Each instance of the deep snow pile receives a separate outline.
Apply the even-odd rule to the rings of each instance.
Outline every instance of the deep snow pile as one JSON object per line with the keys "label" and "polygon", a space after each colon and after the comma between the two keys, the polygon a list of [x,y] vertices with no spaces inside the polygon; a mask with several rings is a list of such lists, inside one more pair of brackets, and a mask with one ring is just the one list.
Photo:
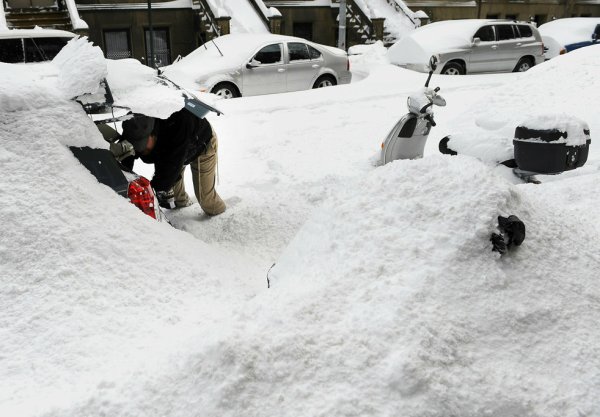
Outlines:
{"label": "deep snow pile", "polygon": [[[436,77],[431,85],[441,85],[449,106],[436,112],[436,136],[456,128],[474,141],[480,134],[513,125],[538,105],[540,110],[573,112],[590,124],[593,139],[588,165],[573,176],[537,186],[511,184],[495,174],[499,171],[468,156],[448,157],[433,154],[439,137],[432,136],[423,160],[397,162],[380,168],[373,165],[380,139],[405,110],[406,95],[421,86],[426,76],[381,64],[361,83],[328,89],[221,102],[225,116],[210,118],[220,137],[220,191],[229,209],[216,219],[199,216],[197,205],[169,215],[189,234],[155,222],[96,181],[76,162],[65,145],[106,145],[79,106],[61,96],[54,67],[0,65],[0,261],[0,381],[0,416],[320,416],[600,416],[599,291],[596,281],[600,272],[597,187],[599,159],[594,140],[599,127],[594,105],[600,85],[594,76],[599,56],[592,47],[523,74],[470,77]],[[491,250],[489,239],[498,214],[517,214],[528,225],[525,244],[502,258]],[[148,95],[123,88],[120,98],[138,106]],[[265,275],[274,259],[278,262],[268,275],[273,288],[266,289]]]}

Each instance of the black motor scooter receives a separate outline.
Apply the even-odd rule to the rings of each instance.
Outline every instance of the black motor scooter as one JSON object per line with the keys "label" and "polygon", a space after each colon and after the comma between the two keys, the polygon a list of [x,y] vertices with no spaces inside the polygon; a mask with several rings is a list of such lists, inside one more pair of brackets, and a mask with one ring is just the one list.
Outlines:
{"label": "black motor scooter", "polygon": [[433,105],[442,106],[446,105],[445,99],[436,93],[441,89],[438,87],[430,89],[429,85],[432,75],[437,66],[438,59],[433,55],[429,62],[429,73],[425,86],[421,91],[411,94],[407,100],[407,104],[409,112],[402,117],[388,134],[382,144],[381,159],[381,165],[385,165],[389,162],[399,159],[415,159],[423,157],[424,149],[431,127],[436,125],[433,115]]}

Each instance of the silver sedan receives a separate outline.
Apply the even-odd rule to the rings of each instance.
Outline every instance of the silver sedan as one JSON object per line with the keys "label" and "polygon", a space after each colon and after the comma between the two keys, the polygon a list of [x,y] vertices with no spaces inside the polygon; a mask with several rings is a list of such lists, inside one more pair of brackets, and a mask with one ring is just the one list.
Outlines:
{"label": "silver sedan", "polygon": [[300,38],[269,34],[238,34],[222,36],[208,42],[194,51],[184,58],[163,69],[164,74],[175,82],[194,92],[207,92],[216,94],[225,98],[296,91],[350,83],[351,79],[350,65],[347,53],[340,49],[311,42]]}

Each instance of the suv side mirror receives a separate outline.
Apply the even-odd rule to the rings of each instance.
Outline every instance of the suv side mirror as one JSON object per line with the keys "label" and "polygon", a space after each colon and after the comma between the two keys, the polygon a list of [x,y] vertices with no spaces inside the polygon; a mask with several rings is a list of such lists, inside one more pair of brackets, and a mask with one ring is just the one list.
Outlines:
{"label": "suv side mirror", "polygon": [[251,61],[246,64],[246,68],[248,69],[252,69],[257,67],[260,66],[260,62],[253,58]]}
{"label": "suv side mirror", "polygon": [[473,45],[479,45],[481,41],[482,40],[478,37],[474,37],[476,38],[473,38]]}

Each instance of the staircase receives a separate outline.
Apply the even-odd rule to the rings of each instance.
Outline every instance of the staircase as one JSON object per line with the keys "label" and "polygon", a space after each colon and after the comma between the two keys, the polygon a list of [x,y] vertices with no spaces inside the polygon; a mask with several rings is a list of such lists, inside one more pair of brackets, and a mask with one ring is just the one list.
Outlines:
{"label": "staircase", "polygon": [[30,29],[39,26],[45,28],[60,29],[70,31],[73,29],[68,10],[60,10],[16,9],[11,10],[5,10],[5,14],[7,25],[9,29]]}
{"label": "staircase", "polygon": [[363,44],[368,44],[373,43],[377,40],[373,24],[371,20],[353,0],[348,0],[346,6],[347,41],[348,45]]}
{"label": "staircase", "polygon": [[215,16],[212,11],[210,6],[206,0],[193,0],[193,6],[197,7],[198,11],[197,17],[198,16],[197,20],[199,27],[197,28],[199,33],[204,37],[203,41],[206,42],[217,37],[221,35],[218,23]]}

